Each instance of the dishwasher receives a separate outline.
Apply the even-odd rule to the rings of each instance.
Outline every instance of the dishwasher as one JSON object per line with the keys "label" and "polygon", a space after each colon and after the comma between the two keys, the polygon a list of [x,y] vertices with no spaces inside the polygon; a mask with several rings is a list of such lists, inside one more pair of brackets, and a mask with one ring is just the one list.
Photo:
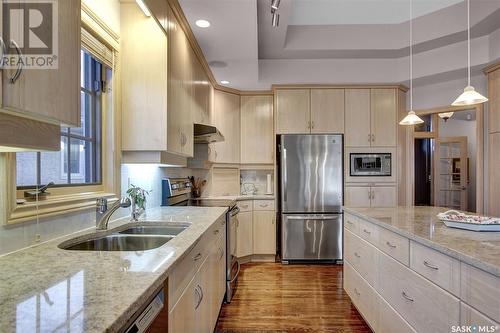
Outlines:
{"label": "dishwasher", "polygon": [[162,310],[165,304],[165,294],[163,288],[154,298],[143,311],[139,314],[135,320],[131,325],[125,332],[128,333],[143,333],[147,331],[147,330],[158,316]]}

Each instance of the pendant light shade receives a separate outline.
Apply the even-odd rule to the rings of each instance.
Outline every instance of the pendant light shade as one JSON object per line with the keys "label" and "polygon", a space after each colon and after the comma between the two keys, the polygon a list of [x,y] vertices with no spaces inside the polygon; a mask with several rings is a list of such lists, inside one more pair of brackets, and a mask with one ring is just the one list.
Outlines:
{"label": "pendant light shade", "polygon": [[488,98],[485,97],[476,91],[474,87],[470,86],[466,86],[468,87],[465,87],[464,91],[452,104],[452,106],[461,106],[478,104],[483,103],[488,101]]}
{"label": "pendant light shade", "polygon": [[471,86],[471,57],[470,34],[470,0],[467,0],[467,29],[468,33],[467,54],[467,73],[468,85],[464,88],[464,92],[450,105],[455,106],[464,106],[478,104],[483,103],[488,101],[488,99],[476,91],[474,87]]}
{"label": "pendant light shade", "polygon": [[444,113],[439,113],[438,116],[446,122],[449,119],[454,115],[454,112],[446,112]]}
{"label": "pendant light shade", "polygon": [[403,120],[402,120],[398,123],[401,125],[407,125],[407,126],[419,124],[424,123],[424,121],[412,110],[410,110]]}
{"label": "pendant light shade", "polygon": [[409,47],[410,53],[409,59],[410,65],[410,110],[403,120],[398,123],[401,125],[409,126],[424,123],[424,122],[413,110],[413,23],[412,21],[413,17],[412,12],[413,14],[412,7],[412,0],[410,0],[410,23],[409,21],[410,27],[410,39],[409,37],[410,43]]}

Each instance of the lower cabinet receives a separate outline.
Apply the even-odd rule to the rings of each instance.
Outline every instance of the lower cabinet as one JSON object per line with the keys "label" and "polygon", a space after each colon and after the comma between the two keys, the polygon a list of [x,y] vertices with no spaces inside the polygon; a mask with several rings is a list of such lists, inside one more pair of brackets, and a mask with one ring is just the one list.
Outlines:
{"label": "lower cabinet", "polygon": [[253,254],[253,223],[252,212],[251,211],[247,212],[240,212],[238,215],[237,240],[237,258],[248,256]]}
{"label": "lower cabinet", "polygon": [[267,255],[276,253],[276,234],[275,211],[253,211],[253,254],[260,255]]}
{"label": "lower cabinet", "polygon": [[378,208],[387,207],[393,207],[397,206],[397,193],[396,186],[351,186],[347,185],[345,191],[346,206],[355,208],[362,207],[380,207]]}
{"label": "lower cabinet", "polygon": [[[221,220],[221,224],[215,229],[209,229],[203,237],[211,239],[206,242],[206,248],[208,252],[207,256],[200,255],[203,261],[196,272],[192,277],[189,283],[172,306],[169,313],[168,333],[184,333],[188,332],[205,333],[213,332],[217,321],[218,316],[225,292],[225,261],[226,256],[225,249],[225,238],[224,233],[219,231],[224,230],[224,226]],[[182,267],[183,262],[180,262],[177,267]],[[175,290],[169,290],[169,293],[175,293]],[[191,260],[189,254],[186,259]],[[174,284],[170,289],[177,287]],[[202,248],[199,253],[204,253]],[[181,284],[178,288],[183,288]],[[202,239],[199,243],[204,242]]]}

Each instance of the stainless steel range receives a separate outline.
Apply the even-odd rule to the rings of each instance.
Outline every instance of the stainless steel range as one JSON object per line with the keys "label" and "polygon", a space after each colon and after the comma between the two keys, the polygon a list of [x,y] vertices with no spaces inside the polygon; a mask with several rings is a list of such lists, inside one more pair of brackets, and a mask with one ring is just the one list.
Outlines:
{"label": "stainless steel range", "polygon": [[189,206],[212,207],[227,207],[228,211],[226,214],[226,293],[226,302],[230,303],[237,285],[237,280],[240,269],[240,264],[237,259],[236,254],[236,243],[237,239],[236,235],[238,222],[237,218],[239,211],[235,200],[227,200],[204,198],[191,198],[191,183],[189,179],[185,178],[167,178],[162,180],[162,206]]}

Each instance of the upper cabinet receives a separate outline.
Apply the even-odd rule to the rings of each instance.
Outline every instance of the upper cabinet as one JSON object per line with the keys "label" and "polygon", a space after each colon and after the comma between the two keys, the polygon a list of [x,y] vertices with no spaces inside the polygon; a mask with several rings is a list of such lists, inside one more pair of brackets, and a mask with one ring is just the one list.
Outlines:
{"label": "upper cabinet", "polygon": [[121,3],[121,36],[122,76],[121,82],[122,90],[122,150],[148,150],[167,151],[167,37],[165,33],[152,17],[146,17],[136,3]]}
{"label": "upper cabinet", "polygon": [[297,134],[310,133],[310,89],[281,89],[276,91],[276,133],[279,134]]}
{"label": "upper cabinet", "polygon": [[319,133],[331,134],[344,133],[344,116],[345,112],[344,99],[344,89],[278,89],[276,92],[276,100],[277,134],[296,134]]}
{"label": "upper cabinet", "polygon": [[274,155],[273,150],[274,143],[273,134],[273,96],[241,96],[241,164],[272,164]]}
{"label": "upper cabinet", "polygon": [[193,66],[195,56],[188,39],[181,27],[174,13],[169,9],[168,20],[168,34],[169,38],[168,57],[169,78],[168,83],[168,151],[187,156],[193,156],[193,119],[192,114],[194,109]]}
{"label": "upper cabinet", "polygon": [[344,101],[344,89],[311,89],[311,133],[344,133],[344,116],[345,112]]}
{"label": "upper cabinet", "polygon": [[393,147],[397,145],[397,89],[393,88],[376,88],[372,89],[346,89],[345,96],[345,136],[346,146],[357,147]]}
{"label": "upper cabinet", "polygon": [[225,141],[212,144],[211,151],[211,160],[216,163],[227,163],[236,164],[240,163],[240,96],[238,95],[218,90],[215,90],[214,97],[214,124],[221,132],[225,136]]}
{"label": "upper cabinet", "polygon": [[[80,0],[58,0],[57,5],[57,16],[51,21],[49,17],[45,18],[47,24],[42,30],[43,36],[33,36],[38,38],[38,45],[43,44],[43,48],[52,46],[52,52],[57,58],[51,56],[42,58],[47,62],[56,60],[55,66],[41,69],[28,68],[26,64],[11,68],[0,69],[0,107],[2,111],[7,111],[13,114],[52,123],[78,127],[80,123],[80,15],[81,6]],[[11,55],[24,55],[30,57],[41,52],[30,48],[30,43],[25,43],[21,40],[26,33],[26,25],[22,25],[20,19],[18,25],[10,24],[9,40],[5,40],[6,50]],[[57,39],[56,41],[48,26],[50,22],[56,23]],[[33,4],[29,2],[21,2],[21,8],[25,14]],[[0,6],[0,16],[5,17],[12,14],[3,12],[8,7]],[[42,33],[39,28],[36,33]],[[35,39],[30,38],[30,42]]]}
{"label": "upper cabinet", "polygon": [[372,140],[371,142],[372,146],[396,146],[397,142],[397,110],[396,89],[371,89],[371,130]]}

